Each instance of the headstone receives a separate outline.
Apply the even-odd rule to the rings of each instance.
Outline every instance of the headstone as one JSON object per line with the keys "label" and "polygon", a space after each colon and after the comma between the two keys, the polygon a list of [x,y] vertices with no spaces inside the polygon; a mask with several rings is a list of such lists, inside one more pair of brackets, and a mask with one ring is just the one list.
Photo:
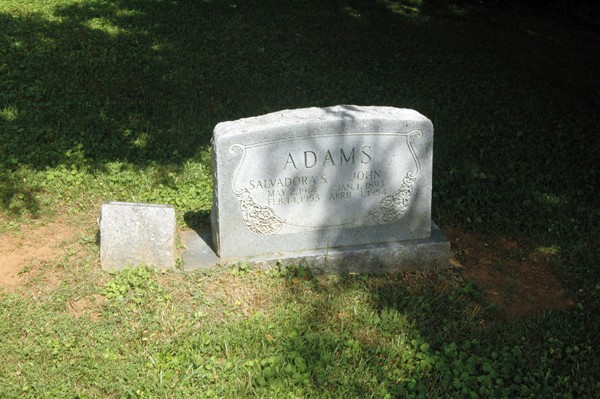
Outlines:
{"label": "headstone", "polygon": [[167,205],[162,205],[116,202],[109,202],[102,205],[99,223],[100,229],[100,252],[102,268],[106,270],[121,270],[126,267],[143,264],[161,269],[174,269],[176,260],[176,249],[175,245],[176,227],[174,207]]}
{"label": "headstone", "polygon": [[290,110],[219,124],[214,128],[213,145],[214,186],[211,219],[213,241],[222,264],[245,260],[264,266],[287,260],[294,262],[305,260],[313,266],[329,271],[382,272],[448,265],[449,243],[431,220],[433,127],[431,121],[416,111],[389,107],[338,106],[327,108],[313,108]]}

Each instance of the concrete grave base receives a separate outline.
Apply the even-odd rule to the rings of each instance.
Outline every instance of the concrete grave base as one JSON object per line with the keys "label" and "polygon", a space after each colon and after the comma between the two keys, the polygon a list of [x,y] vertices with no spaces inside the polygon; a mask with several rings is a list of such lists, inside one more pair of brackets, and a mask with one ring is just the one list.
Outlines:
{"label": "concrete grave base", "polygon": [[199,232],[192,230],[187,230],[180,233],[180,239],[185,248],[184,252],[182,253],[183,269],[185,271],[193,271],[201,269],[207,269],[215,267],[219,263],[219,259],[214,249],[212,242],[212,235],[210,225],[203,230]]}
{"label": "concrete grave base", "polygon": [[[246,262],[252,266],[267,269],[274,267],[278,264],[289,265],[293,264],[307,265],[318,272],[331,273],[364,273],[381,274],[406,271],[425,270],[431,268],[447,268],[449,264],[450,243],[440,229],[432,221],[430,238],[344,247],[274,254],[269,256],[249,258],[229,259],[227,264],[231,265],[241,261]],[[213,267],[219,263],[219,259],[210,244],[212,240],[209,232],[199,234],[194,231],[186,231],[181,237],[186,249],[183,255],[184,271],[191,271]]]}

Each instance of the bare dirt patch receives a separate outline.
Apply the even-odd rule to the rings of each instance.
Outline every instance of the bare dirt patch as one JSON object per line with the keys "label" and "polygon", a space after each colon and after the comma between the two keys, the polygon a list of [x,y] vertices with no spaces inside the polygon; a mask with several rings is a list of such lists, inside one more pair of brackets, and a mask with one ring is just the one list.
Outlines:
{"label": "bare dirt patch", "polygon": [[452,260],[453,265],[459,268],[463,268],[465,276],[484,292],[486,300],[498,306],[501,312],[509,316],[524,316],[531,315],[548,310],[555,310],[566,309],[574,304],[573,300],[568,297],[562,284],[548,263],[553,254],[546,254],[534,249],[528,248],[518,242],[503,239],[487,242],[474,235],[449,228],[445,233],[456,248],[457,257]]}
{"label": "bare dirt patch", "polygon": [[232,310],[240,312],[246,316],[250,316],[258,311],[268,314],[272,297],[268,297],[275,294],[272,292],[268,292],[253,284],[244,283],[244,279],[234,278],[227,273],[222,275],[215,279],[210,280],[206,286],[206,292],[214,293],[212,299],[217,301],[228,307]]}
{"label": "bare dirt patch", "polygon": [[82,317],[86,315],[93,321],[97,321],[101,318],[101,313],[100,309],[107,299],[101,295],[94,295],[90,298],[79,298],[75,300],[68,301],[67,305],[67,311],[71,314],[77,317]]}
{"label": "bare dirt patch", "polygon": [[[549,310],[558,310],[568,308],[574,304],[549,264],[553,255],[529,248],[520,243],[504,239],[498,239],[488,242],[474,234],[449,228],[445,232],[455,248],[456,257],[451,261],[455,267],[463,270],[464,276],[484,292],[486,300],[495,305],[506,315],[525,316]],[[17,230],[11,230],[0,233],[0,288],[13,291],[27,283],[35,277],[43,277],[39,284],[51,286],[60,281],[60,277],[46,271],[39,273],[49,264],[55,262],[65,253],[65,249],[73,244],[78,228],[69,224],[64,220],[61,219],[40,225],[34,223],[21,225]],[[251,314],[253,309],[258,308],[263,309],[268,299],[243,285],[223,285],[221,280],[212,284],[222,285],[218,289],[223,301],[239,308],[245,314]],[[82,309],[88,308],[87,303],[73,303],[71,311],[79,314]]]}
{"label": "bare dirt patch", "polygon": [[19,286],[25,284],[40,269],[47,263],[54,261],[62,255],[65,247],[71,242],[76,232],[76,228],[66,223],[62,219],[38,226],[32,224],[21,225],[17,231],[7,231],[0,233],[0,287],[13,291]]}

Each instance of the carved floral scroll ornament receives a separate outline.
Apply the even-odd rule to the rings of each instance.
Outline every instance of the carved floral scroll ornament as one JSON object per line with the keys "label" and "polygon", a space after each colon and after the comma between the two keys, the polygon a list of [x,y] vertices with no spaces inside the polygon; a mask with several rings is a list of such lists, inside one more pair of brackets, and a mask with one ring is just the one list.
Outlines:
{"label": "carved floral scroll ornament", "polygon": [[[248,189],[237,190],[234,183],[232,187],[237,199],[240,203],[242,217],[246,226],[253,232],[258,235],[268,235],[277,234],[281,229],[283,224],[283,220],[277,216],[271,208],[260,205],[253,200]],[[230,147],[230,152],[234,154],[234,148],[240,148],[242,151],[242,158],[235,173],[236,176],[244,160],[246,152],[244,147],[240,144],[235,144]]]}
{"label": "carved floral scroll ornament", "polygon": [[406,136],[406,140],[408,147],[415,162],[416,170],[414,173],[411,171],[407,172],[399,189],[389,196],[384,197],[377,208],[370,213],[376,222],[381,224],[393,222],[401,219],[408,209],[412,193],[412,189],[420,170],[420,165],[410,141],[413,136],[420,140],[423,136],[422,132],[416,130],[411,132]]}
{"label": "carved floral scroll ornament", "polygon": [[407,210],[411,198],[412,188],[416,180],[409,171],[404,178],[401,186],[393,195],[387,196],[381,200],[380,205],[372,212],[372,216],[375,221],[381,224],[388,223],[401,219]]}
{"label": "carved floral scroll ornament", "polygon": [[241,194],[237,194],[237,198],[240,202],[243,221],[250,230],[259,235],[270,235],[278,233],[282,226],[283,222],[274,212],[271,208],[265,207],[258,204],[254,201],[250,195],[250,193],[247,189],[243,189]]}

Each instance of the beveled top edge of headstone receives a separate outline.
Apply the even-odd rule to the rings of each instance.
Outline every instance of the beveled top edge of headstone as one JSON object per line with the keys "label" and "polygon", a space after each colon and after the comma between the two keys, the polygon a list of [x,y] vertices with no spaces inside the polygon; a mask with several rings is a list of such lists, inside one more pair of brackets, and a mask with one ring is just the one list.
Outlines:
{"label": "beveled top edge of headstone", "polygon": [[214,129],[213,138],[227,136],[234,134],[245,133],[283,126],[290,126],[310,122],[327,122],[343,120],[349,120],[355,122],[377,119],[399,120],[432,123],[429,119],[417,111],[410,109],[382,106],[336,105],[336,106],[321,108],[315,107],[283,110],[263,115],[218,123]]}
{"label": "beveled top edge of headstone", "polygon": [[115,201],[105,201],[102,206],[107,205],[129,206],[149,207],[170,208],[174,209],[174,206],[169,204],[159,204],[137,203],[123,202]]}

